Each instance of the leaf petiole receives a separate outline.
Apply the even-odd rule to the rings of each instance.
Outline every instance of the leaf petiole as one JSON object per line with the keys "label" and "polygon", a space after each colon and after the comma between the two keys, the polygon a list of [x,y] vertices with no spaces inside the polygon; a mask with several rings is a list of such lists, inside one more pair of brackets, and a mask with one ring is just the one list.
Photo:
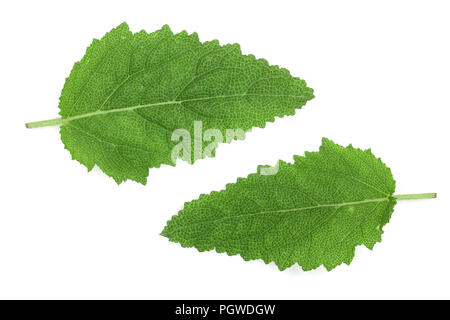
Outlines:
{"label": "leaf petiole", "polygon": [[53,126],[62,125],[64,122],[65,121],[61,118],[56,118],[54,119],[45,120],[41,121],[31,122],[25,124],[26,128],[36,128],[49,126]]}
{"label": "leaf petiole", "polygon": [[398,200],[407,200],[426,199],[430,199],[435,198],[437,197],[437,193],[422,193],[418,194],[401,194],[393,195],[393,199],[394,198]]}

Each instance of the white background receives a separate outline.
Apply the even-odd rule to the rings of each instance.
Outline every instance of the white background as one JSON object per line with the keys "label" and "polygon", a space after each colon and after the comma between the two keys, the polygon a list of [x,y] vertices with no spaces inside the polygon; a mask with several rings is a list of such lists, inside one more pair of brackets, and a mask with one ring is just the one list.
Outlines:
{"label": "white background", "polygon": [[[212,1],[3,1],[0,5],[1,42],[0,61],[1,132],[0,231],[0,298],[236,298],[274,299],[327,298],[450,298],[449,125],[450,89],[450,5],[448,1]],[[217,39],[222,43],[240,43],[244,53],[252,54],[289,69],[293,75],[303,78],[315,91],[316,97],[294,116],[282,118],[262,129],[251,130],[246,140],[220,146],[216,158],[198,161],[194,166],[179,162],[179,166],[151,169],[146,187],[131,181],[119,185],[97,169],[89,173],[64,150],[56,127],[26,130],[24,122],[57,117],[60,92],[74,62],[79,60],[94,37],[99,38],[124,20],[134,32],[144,29],[150,32],[168,23],[174,31],[198,32],[202,41]],[[240,257],[182,248],[159,235],[167,220],[181,209],[184,203],[255,171],[257,164],[275,164],[278,159],[291,161],[294,154],[317,150],[323,135],[340,144],[369,148],[391,168],[397,183],[397,193],[438,192],[438,199],[399,202],[381,242],[372,250],[358,248],[351,266],[343,265],[328,273],[322,268],[304,273],[297,265],[281,273],[273,264],[267,265],[260,261],[244,262]]]}

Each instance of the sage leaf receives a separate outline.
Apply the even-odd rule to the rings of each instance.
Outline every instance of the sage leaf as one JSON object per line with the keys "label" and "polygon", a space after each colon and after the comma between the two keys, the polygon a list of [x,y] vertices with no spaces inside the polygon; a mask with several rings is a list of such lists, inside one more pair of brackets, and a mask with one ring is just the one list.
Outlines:
{"label": "sage leaf", "polygon": [[225,252],[229,255],[241,255],[244,260],[262,259],[266,263],[274,262],[281,271],[297,263],[305,270],[311,270],[323,265],[328,271],[343,263],[350,264],[354,256],[356,246],[363,245],[370,249],[381,240],[383,228],[389,221],[397,200],[434,198],[437,194],[394,195],[395,182],[389,168],[369,150],[364,151],[350,146],[344,148],[325,138],[318,152],[306,152],[304,156],[294,156],[294,163],[279,162],[278,171],[274,175],[251,174],[246,178],[239,178],[236,183],[228,184],[224,190],[201,195],[199,199],[186,203],[181,211],[168,222],[161,234],[184,247],[194,247],[201,251],[215,250],[220,253]]}
{"label": "sage leaf", "polygon": [[[308,101],[313,98],[313,90],[307,87],[303,80],[291,76],[288,71],[277,66],[270,66],[266,60],[256,58],[252,55],[243,55],[238,44],[220,45],[218,41],[200,42],[196,33],[190,34],[183,32],[174,35],[168,26],[149,34],[144,31],[133,34],[125,22],[108,33],[100,40],[94,40],[81,60],[75,64],[64,86],[60,99],[60,118],[28,123],[27,128],[59,125],[62,142],[74,158],[90,170],[96,165],[118,183],[129,179],[146,184],[149,168],[159,167],[163,164],[174,165],[172,151],[182,138],[173,141],[173,134],[178,129],[184,130],[190,138],[188,146],[201,152],[186,152],[182,158],[191,163],[206,156],[214,156],[214,150],[202,153],[212,142],[226,142],[243,137],[227,135],[227,130],[234,129],[245,132],[254,127],[264,127],[267,122],[286,115],[292,115]],[[200,134],[213,130],[217,133],[204,140],[196,137],[195,123],[201,123]]]}

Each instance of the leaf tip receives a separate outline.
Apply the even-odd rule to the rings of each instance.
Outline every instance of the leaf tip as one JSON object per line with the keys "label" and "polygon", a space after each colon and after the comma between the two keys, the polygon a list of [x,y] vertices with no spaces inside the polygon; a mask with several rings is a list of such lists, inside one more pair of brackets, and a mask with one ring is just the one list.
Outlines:
{"label": "leaf tip", "polygon": [[169,238],[169,233],[167,231],[167,226],[161,231],[160,236],[162,236],[168,238]]}

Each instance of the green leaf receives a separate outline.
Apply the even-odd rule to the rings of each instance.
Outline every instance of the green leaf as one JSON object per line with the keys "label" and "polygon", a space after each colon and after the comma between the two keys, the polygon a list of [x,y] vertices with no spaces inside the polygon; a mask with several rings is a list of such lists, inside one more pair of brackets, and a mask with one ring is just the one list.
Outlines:
{"label": "green leaf", "polygon": [[178,242],[184,247],[195,247],[200,251],[215,250],[220,253],[225,252],[229,255],[240,254],[244,260],[262,259],[267,263],[274,261],[281,271],[297,263],[306,271],[324,265],[328,271],[343,263],[349,264],[353,259],[356,246],[363,245],[370,249],[381,240],[384,225],[390,220],[396,200],[394,195],[395,183],[390,170],[368,150],[364,151],[349,146],[344,148],[324,138],[319,152],[305,153],[305,157],[295,156],[293,164],[280,161],[277,174],[271,175],[250,174],[247,178],[240,178],[236,183],[227,185],[225,190],[207,195],[201,195],[199,199],[186,203],[182,210],[168,222],[162,234],[174,242]]}
{"label": "green leaf", "polygon": [[[163,164],[174,165],[171,156],[172,150],[180,141],[172,141],[172,132],[177,129],[186,129],[192,139],[190,146],[194,146],[196,140],[200,139],[200,150],[211,144],[194,134],[194,124],[196,120],[202,121],[201,133],[216,128],[224,138],[227,129],[240,129],[246,131],[253,127],[264,127],[267,122],[286,115],[292,115],[308,101],[313,98],[313,90],[307,87],[303,80],[291,76],[287,70],[272,66],[262,59],[257,60],[253,55],[242,55],[238,44],[220,46],[218,41],[200,42],[197,35],[184,32],[173,34],[168,26],[149,34],[144,31],[133,34],[125,23],[107,33],[101,40],[94,40],[81,61],[75,64],[62,92],[59,105],[61,118],[26,124],[31,128],[52,125],[61,125],[61,139],[74,158],[91,170],[95,164],[118,183],[130,179],[146,184],[149,168],[158,167]],[[192,162],[206,155],[189,154],[186,160]],[[237,137],[227,137],[227,143]]]}

